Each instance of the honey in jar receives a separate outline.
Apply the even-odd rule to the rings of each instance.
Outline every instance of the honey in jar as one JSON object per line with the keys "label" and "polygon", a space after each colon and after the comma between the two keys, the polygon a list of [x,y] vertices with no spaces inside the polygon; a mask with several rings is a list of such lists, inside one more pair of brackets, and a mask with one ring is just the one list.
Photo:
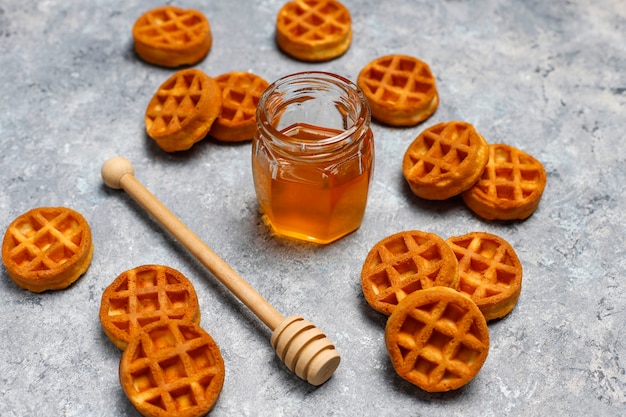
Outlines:
{"label": "honey in jar", "polygon": [[321,72],[306,72],[286,76],[273,83],[260,98],[256,116],[257,128],[252,147],[252,165],[255,188],[260,208],[266,220],[278,234],[324,244],[332,242],[356,230],[360,225],[364,215],[374,158],[373,136],[370,127],[370,109],[359,87],[339,75]]}

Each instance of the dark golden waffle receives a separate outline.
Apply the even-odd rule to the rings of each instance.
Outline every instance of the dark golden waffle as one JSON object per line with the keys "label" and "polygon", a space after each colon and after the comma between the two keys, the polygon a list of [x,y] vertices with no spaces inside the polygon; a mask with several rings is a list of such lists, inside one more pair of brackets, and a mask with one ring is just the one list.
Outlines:
{"label": "dark golden waffle", "polygon": [[221,141],[236,142],[252,139],[256,128],[256,110],[261,95],[269,85],[267,81],[257,75],[247,72],[230,72],[214,78],[222,92],[222,109],[220,114],[213,124],[209,133],[213,137]]}
{"label": "dark golden waffle", "polygon": [[404,379],[428,392],[441,392],[457,389],[467,384],[478,374],[488,355],[490,341],[487,325],[484,317],[473,301],[468,297],[450,288],[444,287],[434,287],[413,293],[400,303],[388,320],[385,330],[386,347],[395,370]]}
{"label": "dark golden waffle", "polygon": [[443,286],[456,287],[458,280],[457,260],[449,246],[438,236],[432,233],[414,230],[396,233],[378,242],[369,252],[362,267],[361,276],[362,290],[365,298],[372,308],[386,315],[390,315],[401,301],[413,292],[434,286]]}
{"label": "dark golden waffle", "polygon": [[222,101],[221,91],[214,79],[197,69],[186,69],[175,73],[161,85],[153,96],[146,109],[145,120],[147,133],[157,144],[160,148],[168,152],[187,150],[194,144],[204,138],[221,111]]}
{"label": "dark golden waffle", "polygon": [[487,321],[504,317],[513,309],[521,293],[522,273],[522,265],[516,253],[509,243],[500,237],[492,234],[481,232],[474,232],[460,236],[452,237],[446,240],[456,255],[459,266],[459,282],[457,290],[469,296],[477,304]]}
{"label": "dark golden waffle", "polygon": [[180,272],[170,267],[158,265],[144,265],[126,271],[119,275],[105,290],[102,295],[99,316],[104,332],[115,345],[122,350],[126,348],[131,338],[147,325],[165,318],[188,320],[197,324],[200,320],[200,312],[196,292],[190,281]]}
{"label": "dark golden waffle", "polygon": [[212,37],[208,20],[200,11],[191,9],[182,9],[172,6],[164,6],[149,11],[140,16],[134,24],[132,32],[135,50],[140,57],[147,62],[166,67],[175,67],[195,64],[204,58],[210,50],[212,43]]}
{"label": "dark golden waffle", "polygon": [[171,320],[167,319],[147,326],[132,339],[120,360],[119,373],[121,385],[126,395],[136,409],[145,417],[189,417],[204,416],[213,407],[221,392],[225,375],[224,363],[218,346],[208,333],[196,324],[182,320]]}
{"label": "dark golden waffle", "polygon": [[514,147],[504,144],[491,144],[489,148],[489,156],[487,164],[476,184],[462,194],[462,198],[469,208],[481,217],[490,220],[496,219],[501,220],[521,220],[530,216],[537,208],[546,184],[547,179],[546,172],[542,164],[532,156]]}
{"label": "dark golden waffle", "polygon": [[296,0],[287,2],[279,11],[276,21],[276,38],[278,46],[286,53],[297,59],[305,61],[324,61],[332,59],[341,55],[349,48],[352,39],[351,18],[349,11],[344,5],[335,0]]}
{"label": "dark golden waffle", "polygon": [[17,217],[7,228],[2,245],[2,259],[9,275],[17,285],[34,292],[64,289],[78,279],[88,268],[92,259],[93,247],[91,231],[88,223],[80,213],[65,207],[39,207],[31,210]]}
{"label": "dark golden waffle", "polygon": [[357,79],[357,84],[362,90],[370,105],[372,117],[386,124],[397,126],[409,126],[414,125],[430,117],[435,111],[438,106],[439,100],[435,79],[428,65],[424,62],[414,57],[403,55],[388,55],[376,59],[367,64],[360,72]]}
{"label": "dark golden waffle", "polygon": [[481,175],[488,160],[488,145],[482,136],[478,134],[471,124],[457,121],[451,121],[437,124],[423,131],[409,146],[404,155],[402,169],[405,178],[414,194],[422,198],[433,200],[443,200],[459,194],[473,185]]}

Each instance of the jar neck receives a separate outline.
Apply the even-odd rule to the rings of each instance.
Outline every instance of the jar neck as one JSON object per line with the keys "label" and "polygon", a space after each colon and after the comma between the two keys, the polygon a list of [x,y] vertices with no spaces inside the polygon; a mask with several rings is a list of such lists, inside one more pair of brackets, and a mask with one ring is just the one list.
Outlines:
{"label": "jar neck", "polygon": [[370,117],[370,109],[365,97],[357,85],[339,75],[323,72],[301,72],[280,78],[267,88],[260,98],[256,112],[257,134],[258,138],[270,143],[276,151],[306,158],[321,158],[336,154],[360,142],[369,133]]}

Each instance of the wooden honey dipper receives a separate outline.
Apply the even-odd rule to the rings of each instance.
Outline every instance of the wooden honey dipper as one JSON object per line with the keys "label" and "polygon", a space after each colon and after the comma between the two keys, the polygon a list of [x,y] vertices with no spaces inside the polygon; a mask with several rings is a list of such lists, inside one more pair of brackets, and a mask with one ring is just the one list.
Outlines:
{"label": "wooden honey dipper", "polygon": [[340,357],[332,342],[313,324],[299,316],[284,317],[265,299],[210,248],[134,177],[134,168],[128,160],[122,157],[114,157],[103,163],[101,174],[105,184],[114,189],[123,189],[150,214],[181,244],[245,305],[272,331],[271,344],[278,356],[292,372],[316,387],[329,379],[340,363]]}

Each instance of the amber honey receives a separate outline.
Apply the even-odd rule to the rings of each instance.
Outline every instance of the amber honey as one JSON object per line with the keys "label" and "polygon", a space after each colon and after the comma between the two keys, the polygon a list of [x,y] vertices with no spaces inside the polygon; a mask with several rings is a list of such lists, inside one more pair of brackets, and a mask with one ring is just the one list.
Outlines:
{"label": "amber honey", "polygon": [[[253,158],[253,171],[261,210],[277,233],[292,237],[324,243],[329,243],[357,229],[361,224],[367,199],[371,168],[371,149],[368,144],[360,153],[329,166],[326,160],[304,163],[295,163],[280,158],[274,159],[272,170],[262,166],[262,160],[270,161],[264,157]],[[307,141],[316,141],[335,136],[342,131],[307,125],[296,124],[280,132],[289,136]]]}
{"label": "amber honey", "polygon": [[[364,215],[373,163],[373,137],[369,125],[369,107],[357,87],[341,77],[325,73],[302,73],[286,77],[268,88],[261,98],[257,112],[257,133],[253,141],[252,166],[256,193],[264,218],[278,234],[319,243],[330,243],[359,228]],[[289,90],[290,84],[285,82],[295,77],[298,90]]]}

